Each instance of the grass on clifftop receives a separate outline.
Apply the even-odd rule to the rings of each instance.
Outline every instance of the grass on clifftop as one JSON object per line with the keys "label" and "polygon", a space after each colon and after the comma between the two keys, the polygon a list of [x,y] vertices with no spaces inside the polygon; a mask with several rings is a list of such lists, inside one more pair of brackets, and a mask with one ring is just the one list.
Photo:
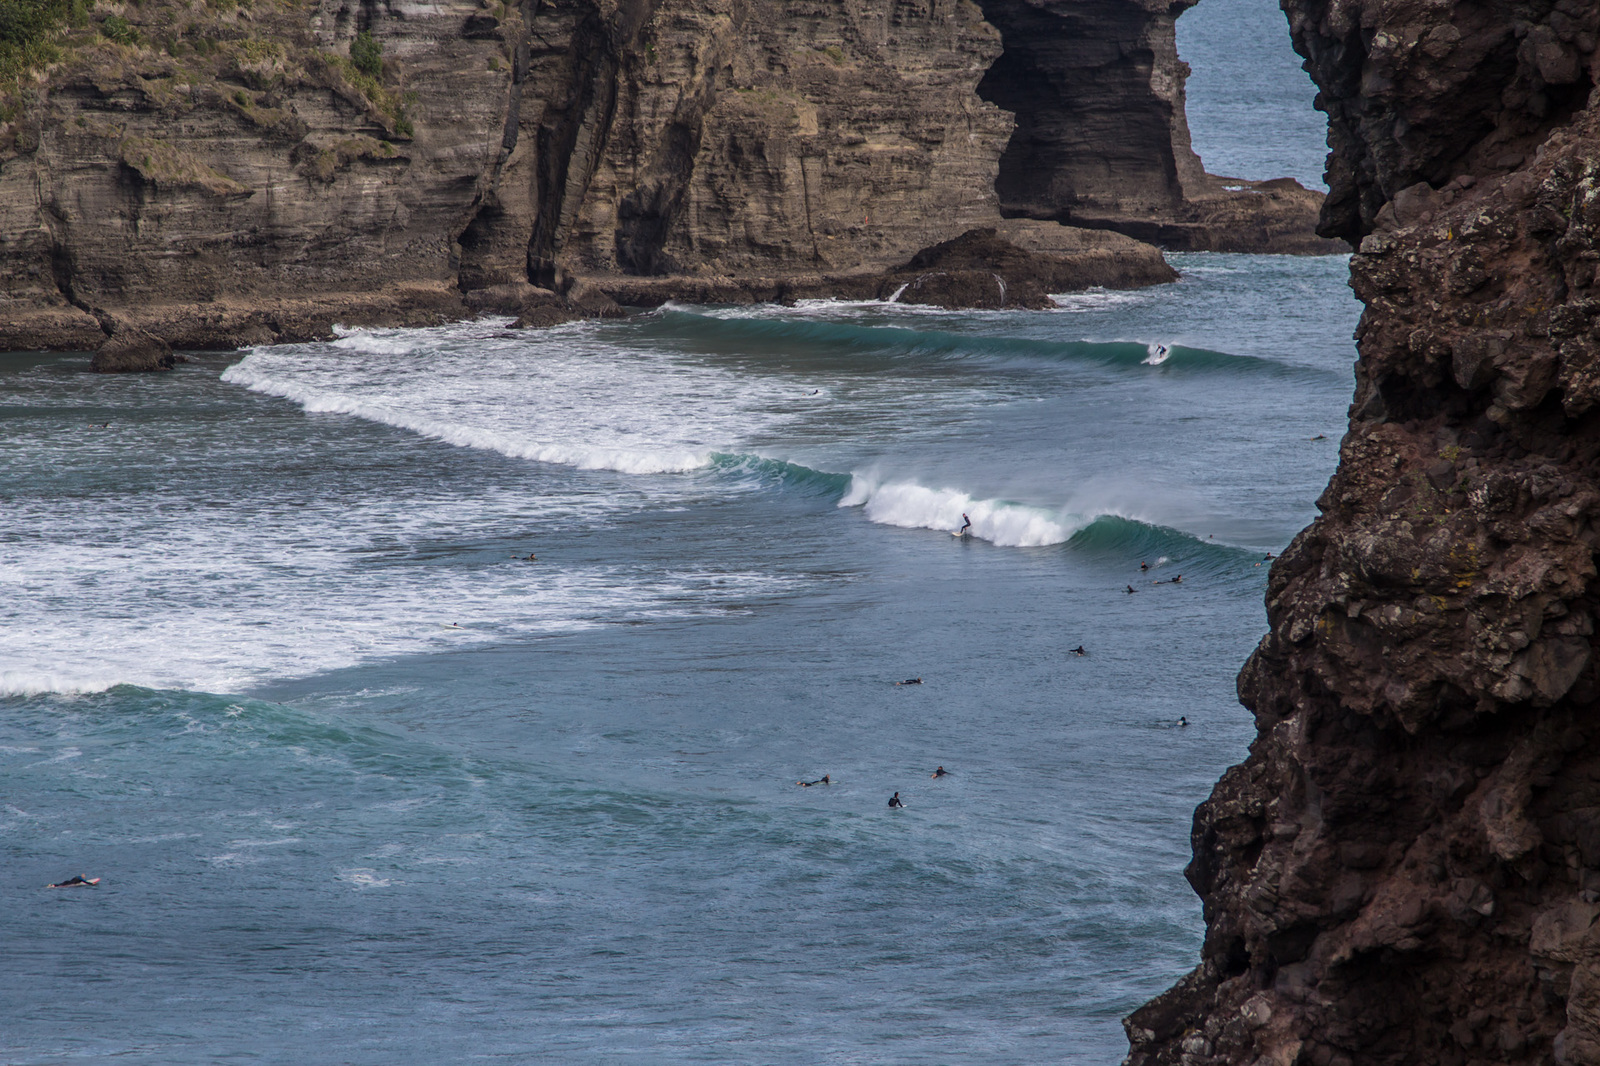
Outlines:
{"label": "grass on clifftop", "polygon": [[53,41],[67,25],[82,26],[87,24],[93,0],[0,0],[0,88],[16,82],[31,70],[59,59],[61,53]]}

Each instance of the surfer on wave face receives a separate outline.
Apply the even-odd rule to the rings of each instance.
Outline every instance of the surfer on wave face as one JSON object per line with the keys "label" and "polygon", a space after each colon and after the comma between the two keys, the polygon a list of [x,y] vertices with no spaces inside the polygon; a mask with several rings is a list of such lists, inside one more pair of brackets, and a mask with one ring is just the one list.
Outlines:
{"label": "surfer on wave face", "polygon": [[962,513],[963,524],[958,533],[958,535],[966,535],[971,526],[970,519],[966,513]]}

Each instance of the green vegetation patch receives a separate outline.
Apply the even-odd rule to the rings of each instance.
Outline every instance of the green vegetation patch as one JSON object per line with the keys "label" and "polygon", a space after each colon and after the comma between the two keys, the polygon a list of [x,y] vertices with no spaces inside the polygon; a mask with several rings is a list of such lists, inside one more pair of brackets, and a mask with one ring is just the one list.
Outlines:
{"label": "green vegetation patch", "polygon": [[115,43],[131,46],[138,46],[142,40],[139,30],[124,18],[118,15],[111,15],[101,23],[100,30],[101,35]]}
{"label": "green vegetation patch", "polygon": [[369,31],[362,30],[351,42],[349,46],[350,60],[355,69],[375,79],[381,78],[383,72],[382,45],[372,37]]}
{"label": "green vegetation patch", "polygon": [[359,68],[352,59],[334,54],[324,54],[328,65],[367,100],[377,112],[387,119],[387,125],[397,136],[408,139],[414,136],[414,126],[407,112],[407,100],[404,95],[386,88],[377,77]]}
{"label": "green vegetation patch", "polygon": [[62,54],[54,42],[64,28],[86,25],[92,4],[91,0],[0,0],[0,93],[9,88],[24,75],[37,68],[59,60]]}
{"label": "green vegetation patch", "polygon": [[127,137],[120,144],[121,161],[137,172],[146,182],[158,186],[197,188],[219,197],[251,196],[252,190],[168,142],[153,138]]}
{"label": "green vegetation patch", "polygon": [[347,169],[358,160],[384,161],[399,158],[399,153],[391,143],[356,134],[325,145],[302,144],[296,148],[295,157],[303,172],[309,177],[325,183],[332,183],[340,172]]}

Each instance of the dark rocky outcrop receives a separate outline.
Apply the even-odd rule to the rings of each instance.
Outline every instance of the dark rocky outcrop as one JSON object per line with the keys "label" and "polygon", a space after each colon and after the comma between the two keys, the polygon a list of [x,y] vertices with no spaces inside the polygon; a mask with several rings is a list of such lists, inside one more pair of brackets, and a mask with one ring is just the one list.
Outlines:
{"label": "dark rocky outcrop", "polygon": [[118,330],[100,345],[90,362],[90,369],[97,372],[139,372],[171,369],[175,364],[176,358],[170,346],[163,340],[137,328],[125,327]]}
{"label": "dark rocky outcrop", "polygon": [[1323,230],[1359,245],[1351,276],[1366,309],[1358,333],[1357,389],[1338,470],[1318,504],[1323,513],[1273,565],[1267,597],[1270,631],[1239,677],[1239,693],[1259,727],[1248,760],[1228,772],[1196,814],[1189,879],[1204,901],[1207,932],[1199,968],[1127,1020],[1134,1064],[1600,1063],[1600,665],[1593,622],[1600,607],[1600,284],[1600,95],[1595,94],[1600,8],[1572,3],[1431,4],[1286,0],[1297,47],[1308,57],[1334,132],[1333,186]]}
{"label": "dark rocky outcrop", "polygon": [[[1004,237],[994,228],[977,229],[917,253],[879,289],[895,284],[892,296],[900,302],[933,305],[951,309],[974,308],[996,309],[1013,308],[1045,309],[1054,306],[1049,294],[1081,289],[1100,284],[1107,287],[1128,288],[1176,280],[1178,274],[1157,257],[1137,256],[1138,243],[1124,240],[1123,259],[1115,268],[1100,258],[1051,245],[1046,226],[1018,227],[1013,223]],[[1034,246],[1027,249],[1007,238],[1013,236]],[[1076,236],[1076,232],[1059,226],[1050,228]]]}

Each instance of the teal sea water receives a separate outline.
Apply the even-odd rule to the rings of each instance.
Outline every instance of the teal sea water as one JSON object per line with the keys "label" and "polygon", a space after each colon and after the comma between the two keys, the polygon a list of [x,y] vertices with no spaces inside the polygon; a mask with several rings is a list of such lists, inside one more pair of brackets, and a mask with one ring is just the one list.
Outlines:
{"label": "teal sea water", "polygon": [[[1232,679],[1263,630],[1264,561],[1312,517],[1344,427],[1356,310],[1342,259],[1175,255],[1182,282],[1139,292],[1073,294],[1051,313],[958,314],[873,304],[667,309],[623,321],[513,334],[493,319],[432,330],[348,332],[333,342],[199,356],[167,376],[98,378],[74,355],[0,355],[0,835],[6,859],[0,879],[0,1060],[10,1063],[840,1062],[1112,1063],[1125,1052],[1118,1018],[1194,965],[1200,907],[1182,878],[1191,812],[1253,734]],[[99,888],[47,891],[41,886],[78,872],[104,878]]]}

